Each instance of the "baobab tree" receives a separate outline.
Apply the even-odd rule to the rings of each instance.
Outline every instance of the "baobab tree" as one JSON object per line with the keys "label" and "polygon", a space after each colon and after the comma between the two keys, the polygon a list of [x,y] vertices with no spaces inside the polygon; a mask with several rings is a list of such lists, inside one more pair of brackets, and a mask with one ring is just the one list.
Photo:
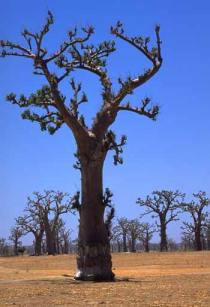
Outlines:
{"label": "baobab tree", "polygon": [[136,252],[136,242],[140,234],[141,226],[140,221],[139,223],[138,219],[130,219],[132,220],[128,220],[128,233],[130,244],[130,251],[132,252]]}
{"label": "baobab tree", "polygon": [[149,252],[150,250],[149,243],[152,238],[154,232],[156,232],[156,230],[154,226],[148,223],[141,223],[140,226],[140,231],[138,237],[138,238],[143,244],[145,252]]}
{"label": "baobab tree", "polygon": [[42,206],[40,206],[40,201],[42,200],[42,196],[36,194],[36,195],[35,199],[28,197],[26,206],[24,209],[24,214],[23,216],[19,216],[16,220],[16,225],[22,230],[24,234],[31,233],[34,235],[34,252],[36,256],[42,255],[41,254],[41,249],[42,241],[45,229],[44,222],[42,214]]}
{"label": "baobab tree", "polygon": [[20,227],[16,226],[11,228],[10,233],[9,239],[13,244],[14,255],[17,256],[18,254],[18,249],[21,247],[22,243],[19,239],[24,235],[23,231]]}
{"label": "baobab tree", "polygon": [[129,222],[127,218],[123,217],[117,219],[117,223],[113,228],[113,232],[115,233],[115,237],[117,237],[121,236],[122,238],[123,248],[123,252],[127,252],[128,250],[127,243],[127,239],[129,228]]}
{"label": "baobab tree", "polygon": [[184,194],[179,192],[178,189],[176,192],[163,190],[161,191],[153,191],[152,194],[153,197],[147,196],[146,200],[139,198],[137,199],[137,203],[142,207],[146,208],[145,212],[140,216],[143,216],[151,213],[153,218],[157,218],[159,220],[159,224],[157,223],[159,229],[161,242],[160,240],[160,251],[168,251],[167,236],[167,227],[170,222],[178,220],[178,215],[179,211],[177,211],[182,203],[184,198]]}
{"label": "baobab tree", "polygon": [[41,214],[41,218],[44,225],[44,229],[46,237],[46,241],[47,253],[50,255],[54,255],[57,253],[56,246],[56,236],[59,226],[61,219],[60,220],[61,215],[72,211],[72,200],[67,193],[52,191],[44,191],[43,193],[35,192],[34,195],[34,201],[39,207]]}
{"label": "baobab tree", "polygon": [[182,210],[190,214],[192,219],[192,222],[183,222],[185,231],[187,231],[193,233],[194,235],[195,248],[197,251],[202,250],[202,236],[204,228],[205,227],[207,227],[207,221],[206,219],[208,215],[207,211],[204,210],[209,206],[210,202],[209,198],[206,196],[206,192],[200,191],[200,192],[193,194],[195,201],[193,199],[191,202],[182,204]]}
{"label": "baobab tree", "polygon": [[62,225],[59,230],[58,234],[60,249],[62,254],[68,254],[70,250],[71,241],[71,237],[70,236],[72,232],[72,230],[70,229],[66,229],[65,224],[65,222],[63,222]]}
{"label": "baobab tree", "polygon": [[28,201],[25,210],[24,208],[25,215],[21,216],[16,219],[16,225],[21,229],[24,234],[31,232],[35,238],[35,255],[40,255],[43,236],[45,232],[46,238],[46,243],[47,251],[49,255],[56,253],[56,232],[59,227],[60,217],[63,214],[71,211],[72,207],[72,201],[75,198],[70,198],[68,194],[61,192],[52,191],[45,191],[42,193],[38,192],[34,192],[32,197],[28,197]]}
{"label": "baobab tree", "polygon": [[111,251],[114,252],[114,251],[121,252],[122,242],[121,238],[121,234],[119,233],[117,229],[115,229],[115,226],[112,228],[110,241],[111,245]]}
{"label": "baobab tree", "polygon": [[[8,95],[7,100],[13,104],[26,109],[22,114],[23,118],[40,124],[41,129],[53,134],[64,124],[72,131],[77,147],[76,153],[77,161],[76,166],[81,172],[81,200],[78,251],[77,263],[78,271],[75,278],[82,280],[114,280],[112,266],[108,231],[104,221],[104,214],[105,208],[103,200],[103,167],[106,156],[110,150],[114,150],[114,164],[122,163],[122,148],[126,141],[126,137],[122,136],[121,141],[117,142],[115,134],[110,128],[121,111],[128,111],[155,120],[159,112],[159,105],[150,105],[151,99],[146,96],[138,106],[133,106],[130,102],[124,103],[124,99],[149,80],[158,72],[162,64],[160,32],[160,25],[155,26],[156,47],[150,47],[150,37],[136,36],[130,37],[125,34],[121,21],[111,28],[111,34],[134,48],[148,60],[151,65],[136,76],[123,80],[119,78],[119,87],[113,86],[108,72],[106,59],[116,50],[115,41],[103,41],[100,45],[87,44],[95,32],[92,26],[82,28],[80,35],[77,28],[68,32],[68,37],[58,49],[57,51],[51,54],[44,46],[44,39],[54,21],[52,13],[48,11],[48,17],[44,25],[39,33],[33,33],[25,29],[22,33],[25,45],[5,40],[0,41],[2,57],[12,56],[25,58],[32,61],[35,74],[45,78],[47,84],[28,97],[22,94],[19,98],[13,93]],[[70,81],[71,97],[66,97],[61,91],[61,83],[78,71],[85,71],[97,76],[102,87],[101,106],[89,127],[79,110],[80,105],[87,102],[87,96],[81,92],[81,83],[77,84],[73,77]],[[38,112],[32,112],[31,108],[39,108]]]}

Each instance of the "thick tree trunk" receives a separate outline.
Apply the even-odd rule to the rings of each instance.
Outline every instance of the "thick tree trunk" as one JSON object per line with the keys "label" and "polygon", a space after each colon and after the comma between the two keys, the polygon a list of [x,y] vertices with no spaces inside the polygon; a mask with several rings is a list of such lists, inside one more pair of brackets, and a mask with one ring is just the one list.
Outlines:
{"label": "thick tree trunk", "polygon": [[70,250],[70,245],[68,240],[66,238],[64,241],[63,252],[64,254],[68,254]]}
{"label": "thick tree trunk", "polygon": [[160,236],[161,236],[160,249],[161,252],[168,251],[168,245],[166,231],[166,226],[164,222],[162,225],[161,223],[161,227]]}
{"label": "thick tree trunk", "polygon": [[46,239],[47,251],[48,255],[55,255],[56,253],[56,248],[55,237],[55,233],[51,231],[50,226],[48,227],[47,225],[46,230]]}
{"label": "thick tree trunk", "polygon": [[136,251],[136,239],[132,237],[131,240],[131,252],[135,253]]}
{"label": "thick tree trunk", "polygon": [[149,246],[149,245],[148,241],[146,241],[144,246],[145,252],[149,252],[150,251]]}
{"label": "thick tree trunk", "polygon": [[55,238],[56,236],[55,241],[55,248],[56,254],[60,254],[61,253],[60,249],[60,245],[58,233],[56,233]]}
{"label": "thick tree trunk", "polygon": [[17,256],[18,256],[18,242],[19,241],[15,240],[14,245],[14,255]]}
{"label": "thick tree trunk", "polygon": [[145,252],[149,252],[150,251],[149,246],[149,238],[148,234],[146,234],[145,245],[144,243]]}
{"label": "thick tree trunk", "polygon": [[195,248],[197,251],[201,251],[202,249],[201,234],[201,232],[199,228],[195,230]]}
{"label": "thick tree trunk", "polygon": [[34,250],[35,248],[35,254],[36,256],[40,256],[41,255],[41,251],[42,247],[41,249],[42,245],[42,235],[40,236],[36,236],[35,239],[35,245]]}
{"label": "thick tree trunk", "polygon": [[82,166],[81,174],[82,188],[82,204],[80,210],[79,240],[78,245],[77,267],[78,271],[75,276],[75,279],[80,280],[97,280],[110,281],[114,279],[114,275],[112,271],[112,265],[110,249],[110,245],[107,228],[104,222],[104,210],[105,210],[102,198],[103,194],[102,175],[103,165],[103,161],[94,160]]}

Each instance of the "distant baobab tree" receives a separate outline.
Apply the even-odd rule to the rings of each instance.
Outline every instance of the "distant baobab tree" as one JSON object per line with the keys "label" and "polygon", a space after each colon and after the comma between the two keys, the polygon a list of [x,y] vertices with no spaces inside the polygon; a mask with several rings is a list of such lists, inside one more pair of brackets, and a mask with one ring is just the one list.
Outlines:
{"label": "distant baobab tree", "polygon": [[38,192],[34,192],[34,199],[32,200],[34,204],[37,204],[41,213],[41,218],[44,225],[44,229],[46,237],[46,241],[47,253],[50,255],[54,255],[57,253],[56,246],[56,238],[57,228],[59,228],[60,218],[63,214],[70,212],[72,208],[72,200],[67,193],[65,193],[58,191],[49,190],[42,193]]}
{"label": "distant baobab tree", "polygon": [[193,195],[195,199],[188,203],[183,203],[182,206],[182,210],[190,214],[192,219],[192,222],[183,222],[184,226],[183,228],[184,232],[193,234],[194,238],[195,249],[198,250],[196,251],[202,250],[202,236],[204,228],[207,228],[207,220],[208,214],[206,210],[205,210],[210,204],[210,199],[206,196],[206,192],[200,191],[201,192],[195,193]]}
{"label": "distant baobab tree", "polygon": [[[45,37],[54,22],[54,17],[49,10],[46,22],[39,33],[34,33],[26,29],[21,32],[26,45],[4,40],[0,40],[1,54],[2,58],[11,56],[28,59],[32,62],[35,74],[46,80],[46,84],[28,97],[22,94],[19,98],[13,93],[8,95],[6,100],[26,110],[21,114],[24,119],[39,123],[42,131],[46,130],[52,135],[64,124],[72,131],[77,147],[76,153],[77,161],[75,167],[81,170],[81,206],[79,210],[80,218],[77,265],[78,271],[75,278],[81,280],[104,280],[109,281],[114,279],[110,250],[110,240],[108,231],[104,221],[105,206],[103,200],[103,167],[107,154],[110,150],[114,151],[114,164],[122,163],[122,148],[127,138],[123,135],[118,143],[115,134],[110,128],[120,112],[128,111],[155,120],[159,112],[159,105],[150,106],[151,98],[144,97],[138,106],[133,106],[130,102],[124,103],[125,98],[129,95],[133,94],[135,89],[140,87],[152,78],[159,70],[162,64],[160,32],[160,25],[155,26],[156,47],[150,47],[150,37],[136,36],[130,37],[125,34],[121,21],[111,28],[111,34],[134,48],[150,62],[151,66],[134,77],[129,77],[124,80],[118,78],[119,86],[113,85],[107,69],[107,59],[116,49],[115,41],[104,41],[98,45],[88,43],[94,33],[94,28],[91,26],[82,28],[79,34],[77,27],[69,31],[67,38],[54,53],[49,52],[44,44]],[[88,100],[86,94],[81,92],[82,88],[81,83],[77,83],[72,76],[78,71],[85,71],[97,76],[101,85],[101,105],[93,120],[92,124],[88,126],[83,115],[79,112],[79,107]],[[71,75],[72,79],[67,83],[70,88],[70,94],[67,98],[62,91],[61,83]],[[34,113],[36,108],[40,111]],[[134,65],[138,66],[138,62]]]}
{"label": "distant baobab tree", "polygon": [[136,243],[140,233],[141,229],[141,225],[138,219],[130,219],[132,220],[128,220],[128,232],[130,244],[130,252],[136,252]]}
{"label": "distant baobab tree", "polygon": [[41,246],[44,233],[45,230],[44,223],[42,215],[42,208],[39,204],[40,200],[39,198],[34,199],[30,197],[28,197],[26,206],[24,209],[24,214],[16,218],[16,225],[22,230],[24,234],[32,233],[34,237],[34,254],[37,256],[41,255]]}
{"label": "distant baobab tree", "polygon": [[28,197],[26,206],[24,210],[24,214],[16,219],[16,225],[24,234],[31,233],[34,235],[35,241],[34,243],[35,247],[35,255],[39,256],[41,253],[42,241],[45,232],[46,240],[46,247],[48,255],[55,255],[57,252],[56,244],[56,240],[57,230],[63,226],[63,223],[60,217],[64,214],[70,212],[72,209],[72,205],[74,202],[74,197],[70,198],[68,194],[62,192],[50,190],[46,190],[41,193],[39,192],[34,192],[32,197]]}
{"label": "distant baobab tree", "polygon": [[11,228],[10,233],[9,239],[13,244],[14,255],[17,256],[18,256],[18,249],[22,246],[22,242],[19,239],[24,235],[23,231],[20,227],[16,226]]}
{"label": "distant baobab tree", "polygon": [[127,252],[128,251],[127,240],[129,229],[129,222],[127,218],[123,217],[117,219],[117,223],[113,228],[113,233],[115,234],[115,238],[120,237],[122,238],[122,242],[123,252]]}
{"label": "distant baobab tree", "polygon": [[145,212],[141,216],[147,215],[148,214],[152,214],[152,217],[158,219],[157,225],[159,229],[160,235],[160,251],[168,251],[167,234],[167,227],[170,222],[178,220],[178,214],[180,211],[180,207],[183,201],[185,194],[179,192],[178,189],[176,192],[163,190],[161,191],[156,191],[152,192],[152,197],[148,196],[147,195],[146,200],[139,198],[137,200],[137,204],[144,208],[145,208]]}
{"label": "distant baobab tree", "polygon": [[145,252],[149,252],[150,250],[149,244],[151,239],[152,239],[153,234],[156,230],[154,226],[148,223],[141,223],[140,226],[140,231],[138,237],[138,238],[142,243],[144,247]]}

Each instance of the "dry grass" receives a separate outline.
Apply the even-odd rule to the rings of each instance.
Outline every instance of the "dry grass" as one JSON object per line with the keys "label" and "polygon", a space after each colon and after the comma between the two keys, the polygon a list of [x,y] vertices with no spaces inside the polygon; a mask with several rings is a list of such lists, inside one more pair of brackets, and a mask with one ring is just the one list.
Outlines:
{"label": "dry grass", "polygon": [[178,306],[182,307],[187,306],[210,306],[210,252],[201,252],[181,253],[154,253],[146,254],[142,253],[132,254],[113,254],[113,265],[114,271],[117,277],[117,282],[107,283],[77,282],[73,280],[73,276],[75,267],[75,256],[58,256],[26,257],[0,258],[0,306],[6,306],[10,305],[23,306],[96,306],[100,305],[109,306]]}

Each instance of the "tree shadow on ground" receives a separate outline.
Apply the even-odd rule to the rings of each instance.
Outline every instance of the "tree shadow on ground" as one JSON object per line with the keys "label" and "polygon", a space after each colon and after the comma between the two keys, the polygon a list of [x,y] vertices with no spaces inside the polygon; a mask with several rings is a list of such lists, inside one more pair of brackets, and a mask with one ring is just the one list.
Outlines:
{"label": "tree shadow on ground", "polygon": [[152,280],[142,280],[130,277],[116,277],[114,281],[109,282],[97,281],[83,281],[75,280],[73,275],[64,274],[64,275],[59,276],[55,277],[51,277],[32,279],[27,279],[7,280],[2,280],[1,279],[0,284],[6,284],[19,283],[24,284],[22,283],[34,284],[38,282],[41,283],[45,283],[61,285],[69,284],[74,285],[84,285],[96,283],[108,283],[106,284],[113,283],[142,283],[155,282]]}

